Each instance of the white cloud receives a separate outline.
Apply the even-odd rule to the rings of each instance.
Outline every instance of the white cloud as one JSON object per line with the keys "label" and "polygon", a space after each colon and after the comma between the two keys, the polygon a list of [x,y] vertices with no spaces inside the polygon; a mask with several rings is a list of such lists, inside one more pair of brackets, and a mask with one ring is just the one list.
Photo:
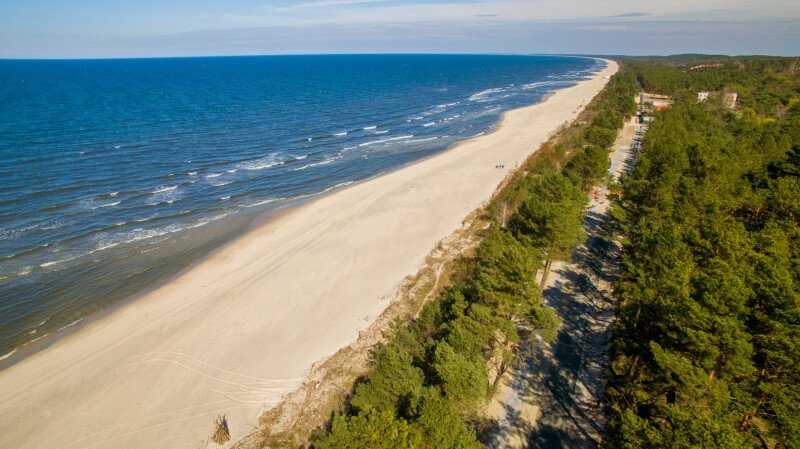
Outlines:
{"label": "white cloud", "polygon": [[112,10],[93,16],[75,14],[68,9],[45,16],[16,16],[0,12],[0,56],[67,56],[68,51],[75,55],[154,55],[379,52],[454,52],[649,53],[690,51],[707,52],[760,52],[790,54],[800,53],[800,0],[639,0],[439,0],[267,0],[258,6],[244,6],[235,0],[230,0],[222,5],[202,2],[169,14],[157,9],[150,10],[129,5],[115,5],[125,11]]}
{"label": "white cloud", "polygon": [[245,12],[240,12],[224,15],[226,23],[253,26],[308,24],[322,23],[329,24],[441,22],[493,20],[519,22],[593,20],[603,21],[611,18],[634,21],[643,19],[652,20],[761,20],[795,18],[800,18],[800,1],[788,0],[712,0],[708,1],[686,0],[657,1],[647,0],[632,3],[628,0],[609,0],[600,2],[596,0],[467,0],[457,2],[434,2],[410,3],[397,0],[314,0],[286,6],[268,6]]}
{"label": "white cloud", "polygon": [[287,6],[268,7],[274,11],[289,11],[301,9],[334,7],[338,6],[353,5],[360,5],[389,2],[393,0],[321,0],[317,1],[313,1],[294,4]]}

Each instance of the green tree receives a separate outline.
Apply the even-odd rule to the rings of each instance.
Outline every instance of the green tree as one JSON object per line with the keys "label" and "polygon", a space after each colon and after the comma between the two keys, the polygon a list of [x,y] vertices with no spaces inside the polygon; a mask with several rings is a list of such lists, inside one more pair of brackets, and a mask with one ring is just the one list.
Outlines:
{"label": "green tree", "polygon": [[611,165],[607,152],[597,147],[590,146],[571,157],[565,165],[563,171],[564,176],[566,177],[582,190],[587,192],[594,186],[601,182],[606,176]]}
{"label": "green tree", "polygon": [[512,226],[519,236],[520,240],[529,242],[533,246],[542,248],[545,260],[545,274],[542,280],[544,286],[552,262],[569,258],[573,249],[586,238],[582,226],[584,205],[587,200],[586,195],[566,178],[559,173],[548,173],[531,179],[530,197],[524,201],[513,221]]}
{"label": "green tree", "polygon": [[535,275],[539,259],[533,248],[527,247],[521,243],[509,232],[493,227],[488,232],[478,250],[474,275],[474,285],[483,303],[495,309],[495,313],[501,316],[509,317],[526,313],[535,305],[541,303],[541,298]]}
{"label": "green tree", "polygon": [[410,414],[416,427],[420,429],[422,436],[421,448],[434,449],[478,449],[483,446],[478,442],[474,431],[469,430],[458,413],[453,402],[442,396],[438,388],[426,388],[421,395],[414,400],[410,408]]}
{"label": "green tree", "polygon": [[314,443],[314,449],[412,449],[421,448],[421,434],[404,420],[396,418],[393,412],[388,410],[365,409],[358,414],[349,416],[338,414],[333,418],[330,432],[324,437]]}
{"label": "green tree", "polygon": [[366,381],[357,385],[351,403],[356,409],[363,410],[371,408],[395,410],[402,399],[419,394],[422,388],[424,377],[423,371],[413,365],[413,357],[394,343],[390,343],[380,347],[375,351],[373,368],[367,376]]}
{"label": "green tree", "polygon": [[465,356],[458,353],[446,342],[442,341],[436,345],[433,360],[434,369],[441,382],[442,389],[447,397],[461,403],[468,403],[485,398],[488,391],[488,375],[484,358],[476,355]]}

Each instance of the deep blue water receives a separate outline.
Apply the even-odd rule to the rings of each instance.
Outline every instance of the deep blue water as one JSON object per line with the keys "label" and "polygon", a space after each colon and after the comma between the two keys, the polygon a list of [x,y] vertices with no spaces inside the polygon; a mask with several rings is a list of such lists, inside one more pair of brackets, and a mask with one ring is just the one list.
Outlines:
{"label": "deep blue water", "polygon": [[541,101],[549,91],[566,87],[600,67],[598,62],[580,58],[503,56],[363,55],[61,61],[0,61],[0,358],[28,342],[71,324],[168,276],[242,231],[256,214],[277,206],[378,174],[443,150],[458,141],[490,130],[504,111]]}

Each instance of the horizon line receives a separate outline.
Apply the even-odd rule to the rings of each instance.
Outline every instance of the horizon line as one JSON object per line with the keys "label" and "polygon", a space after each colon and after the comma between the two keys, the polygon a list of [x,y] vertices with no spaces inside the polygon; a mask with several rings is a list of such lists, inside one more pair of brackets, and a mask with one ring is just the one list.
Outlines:
{"label": "horizon line", "polygon": [[62,57],[43,58],[29,57],[0,57],[0,61],[96,61],[129,60],[176,59],[225,58],[287,57],[308,56],[543,56],[566,57],[601,58],[669,57],[694,55],[698,56],[737,57],[765,56],[783,58],[793,58],[800,57],[800,55],[789,56],[783,55],[757,54],[738,54],[692,53],[657,54],[596,54],[574,53],[517,53],[511,52],[507,53],[495,52],[464,53],[454,52],[425,52],[421,53],[405,52],[345,52],[341,53],[288,53],[238,54],[222,55],[218,54],[196,55],[157,56],[115,57]]}

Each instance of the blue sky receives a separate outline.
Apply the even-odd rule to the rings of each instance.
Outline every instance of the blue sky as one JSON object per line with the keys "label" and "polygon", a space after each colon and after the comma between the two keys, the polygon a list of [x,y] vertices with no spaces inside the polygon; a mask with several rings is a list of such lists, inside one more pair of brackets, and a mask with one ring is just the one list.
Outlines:
{"label": "blue sky", "polygon": [[0,0],[0,58],[69,58],[321,53],[390,53],[394,52],[644,54],[707,53],[800,55],[800,0],[603,0],[441,0],[437,1],[399,0],[163,0]]}

